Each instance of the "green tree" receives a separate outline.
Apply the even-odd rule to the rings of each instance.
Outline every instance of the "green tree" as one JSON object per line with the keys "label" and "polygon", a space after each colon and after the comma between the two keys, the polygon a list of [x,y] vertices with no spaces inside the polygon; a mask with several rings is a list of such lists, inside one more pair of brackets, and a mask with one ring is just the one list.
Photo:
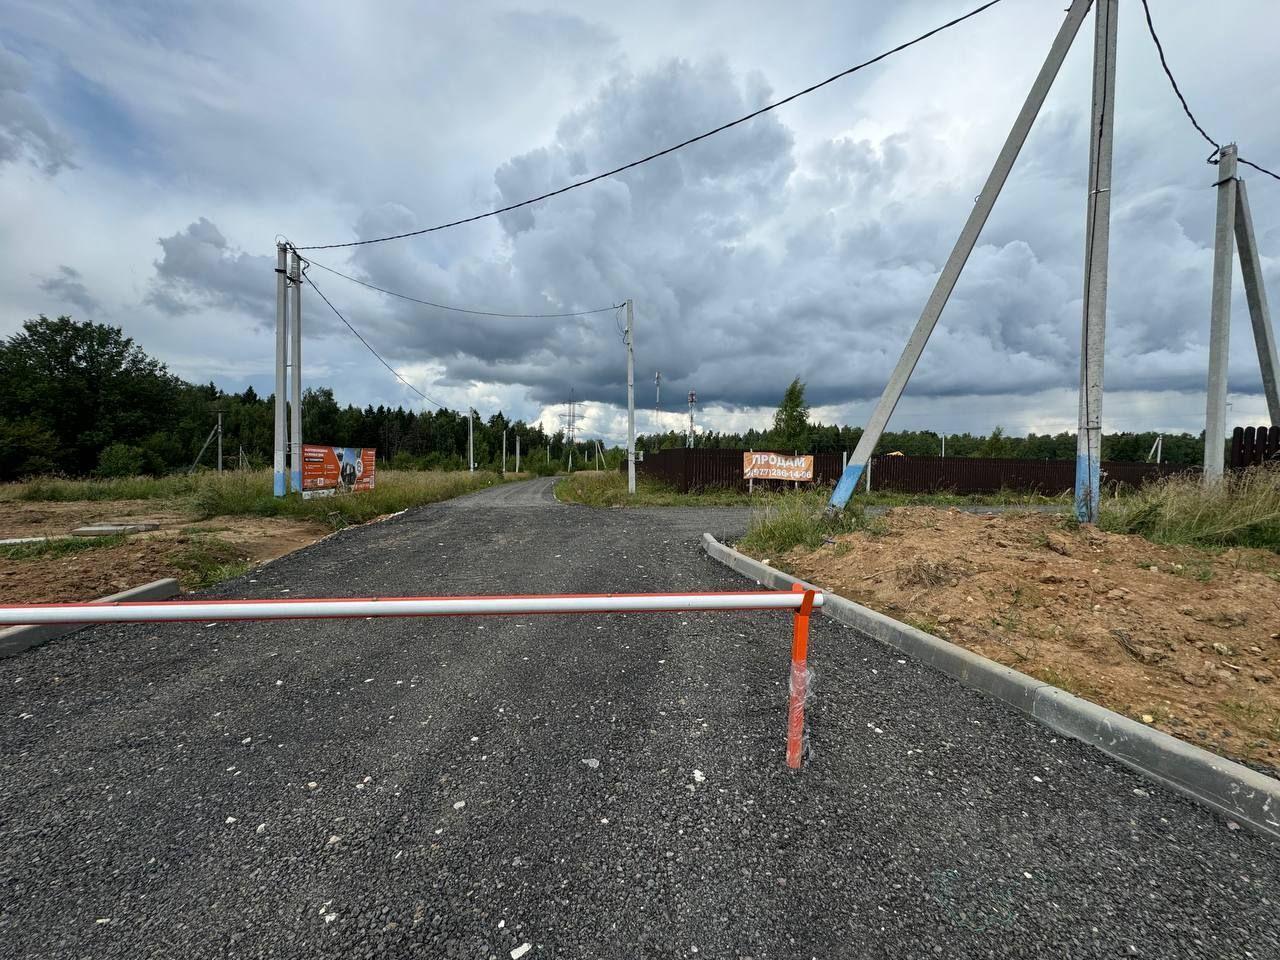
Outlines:
{"label": "green tree", "polygon": [[0,345],[0,421],[26,420],[51,435],[57,443],[50,455],[57,467],[70,473],[85,474],[97,466],[100,452],[115,442],[132,443],[171,425],[177,414],[181,382],[134,343],[119,327],[72,320],[68,315],[52,320],[43,315],[24,324],[23,330]]}
{"label": "green tree", "polygon": [[774,416],[773,428],[770,441],[784,452],[789,450],[808,451],[810,435],[809,407],[805,401],[805,385],[797,376],[786,389],[781,402]]}
{"label": "green tree", "polygon": [[142,449],[128,444],[114,443],[104,449],[101,453],[95,475],[106,478],[115,478],[136,476],[143,472],[146,464],[146,454]]}

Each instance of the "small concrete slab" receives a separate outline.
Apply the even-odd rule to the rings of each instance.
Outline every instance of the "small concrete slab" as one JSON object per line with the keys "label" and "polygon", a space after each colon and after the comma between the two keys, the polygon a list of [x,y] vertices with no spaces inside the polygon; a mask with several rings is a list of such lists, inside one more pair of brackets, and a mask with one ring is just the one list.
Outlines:
{"label": "small concrete slab", "polygon": [[72,536],[81,537],[87,537],[110,536],[151,531],[159,528],[159,523],[143,522],[136,523],[100,523],[83,526],[72,531]]}
{"label": "small concrete slab", "polygon": [[8,538],[0,539],[0,546],[8,546],[25,544],[46,542],[52,538],[41,536],[34,537],[26,537]]}

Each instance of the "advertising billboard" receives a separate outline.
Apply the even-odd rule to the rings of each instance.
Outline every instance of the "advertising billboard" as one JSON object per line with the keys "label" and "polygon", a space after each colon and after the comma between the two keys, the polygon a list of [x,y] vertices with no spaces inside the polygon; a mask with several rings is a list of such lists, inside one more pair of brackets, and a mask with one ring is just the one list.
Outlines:
{"label": "advertising billboard", "polygon": [[812,481],[814,474],[814,457],[810,455],[787,455],[769,452],[744,452],[743,469],[744,480],[769,479],[799,481]]}
{"label": "advertising billboard", "polygon": [[302,496],[306,499],[356,491],[370,490],[374,488],[376,475],[376,448],[335,447],[304,444],[302,448]]}

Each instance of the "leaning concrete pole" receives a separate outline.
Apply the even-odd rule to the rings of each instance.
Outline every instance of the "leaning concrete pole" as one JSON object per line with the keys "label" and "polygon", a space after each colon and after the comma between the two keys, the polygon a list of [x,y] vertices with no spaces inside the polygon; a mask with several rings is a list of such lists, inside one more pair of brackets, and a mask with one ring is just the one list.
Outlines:
{"label": "leaning concrete pole", "polygon": [[289,435],[291,488],[294,492],[302,493],[302,425],[301,332],[301,259],[295,251],[292,257],[290,284],[290,427]]}
{"label": "leaning concrete pole", "polygon": [[1280,426],[1280,390],[1278,386],[1277,348],[1267,300],[1262,269],[1248,202],[1245,181],[1239,180],[1236,186],[1237,191],[1235,233],[1246,294],[1271,426]]}
{"label": "leaning concrete pole", "polygon": [[1118,13],[1118,0],[1097,0],[1095,15],[1095,41],[1087,208],[1078,435],[1075,486],[1075,513],[1079,523],[1097,523],[1099,518],[1101,461],[1104,346],[1105,338],[1109,250],[1109,231]]}
{"label": "leaning concrete pole", "polygon": [[276,343],[275,414],[274,430],[273,491],[276,497],[286,496],[287,488],[285,463],[286,455],[286,399],[287,389],[286,366],[287,344],[287,250],[285,244],[277,243],[277,310]]}
{"label": "leaning concrete pole", "polygon": [[628,411],[627,469],[628,475],[628,493],[634,496],[636,489],[635,407],[634,388],[633,312],[633,302],[629,298],[626,302],[627,389]]}
{"label": "leaning concrete pole", "polygon": [[853,493],[867,462],[892,414],[990,213],[1052,84],[1090,6],[1091,0],[1072,0],[1065,19],[996,160],[992,170],[941,273],[903,352],[830,500],[828,512],[843,508]]}
{"label": "leaning concrete pole", "polygon": [[1224,469],[1231,288],[1233,261],[1233,243],[1237,202],[1237,148],[1233,143],[1223,147],[1219,154],[1217,210],[1212,285],[1209,365],[1204,446],[1204,482],[1209,483],[1221,478]]}

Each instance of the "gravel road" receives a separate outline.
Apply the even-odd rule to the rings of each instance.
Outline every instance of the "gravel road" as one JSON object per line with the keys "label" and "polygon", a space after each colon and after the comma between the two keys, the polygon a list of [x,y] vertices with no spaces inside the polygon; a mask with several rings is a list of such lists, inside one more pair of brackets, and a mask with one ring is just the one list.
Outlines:
{"label": "gravel road", "polygon": [[[101,627],[0,662],[0,957],[457,957],[482,958],[731,957],[1280,957],[1280,849],[938,675],[820,617],[813,625],[812,763],[797,776],[783,767],[788,616],[762,613]],[[547,480],[501,487],[344,532],[226,584],[216,594],[242,597],[742,589],[748,585],[700,554],[699,533],[733,539],[745,520],[738,510],[598,510],[555,503]]]}

